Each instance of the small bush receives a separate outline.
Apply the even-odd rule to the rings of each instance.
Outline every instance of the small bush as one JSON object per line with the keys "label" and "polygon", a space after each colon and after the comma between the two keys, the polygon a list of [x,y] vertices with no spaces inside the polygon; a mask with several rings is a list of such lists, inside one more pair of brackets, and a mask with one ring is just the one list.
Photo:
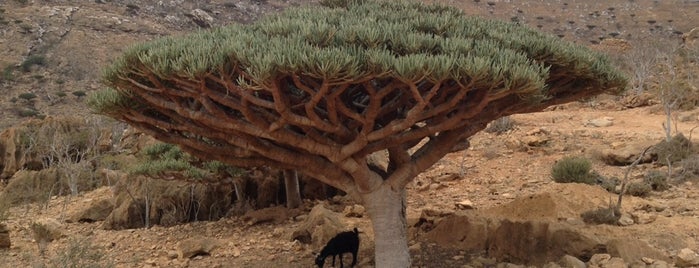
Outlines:
{"label": "small bush", "polygon": [[632,182],[627,185],[626,193],[633,196],[642,197],[646,196],[652,191],[652,187],[648,183],[642,182]]}
{"label": "small bush", "polygon": [[18,111],[18,115],[21,117],[34,117],[39,115],[39,112],[33,109],[22,109]]}
{"label": "small bush", "polygon": [[57,96],[61,98],[65,97],[68,95],[64,92],[57,92],[56,95]]}
{"label": "small bush", "polygon": [[565,157],[554,164],[552,168],[552,176],[554,181],[560,183],[577,183],[596,184],[596,176],[590,173],[591,169],[591,163],[588,159],[581,157]]}
{"label": "small bush", "polygon": [[33,237],[38,248],[40,256],[45,256],[46,249],[49,243],[53,240],[51,232],[46,226],[40,223],[33,222],[29,227],[32,232]]}
{"label": "small bush", "polygon": [[23,93],[18,96],[21,100],[22,99],[29,101],[36,98],[37,96],[36,94],[32,93]]}
{"label": "small bush", "polygon": [[667,190],[671,187],[670,186],[668,182],[666,173],[660,171],[654,170],[652,170],[645,174],[644,178],[644,182],[649,185],[651,186],[652,190],[659,191],[663,191]]}
{"label": "small bush", "polygon": [[607,208],[600,208],[582,213],[581,216],[585,223],[594,224],[603,224],[616,225],[621,215],[620,211],[612,206]]}
{"label": "small bush", "polygon": [[617,178],[613,177],[611,178],[607,178],[601,177],[599,181],[598,182],[599,185],[607,191],[613,193],[618,193],[617,189],[616,189],[620,182],[621,181]]}
{"label": "small bush", "polygon": [[498,135],[502,134],[513,129],[515,124],[514,125],[514,121],[508,116],[506,116],[495,120],[491,122],[485,130],[488,133],[494,133]]}
{"label": "small bush", "polygon": [[47,261],[48,267],[75,268],[79,267],[82,268],[103,268],[114,267],[113,263],[103,256],[105,254],[95,247],[89,239],[79,239],[71,238],[65,247],[60,250],[57,250],[57,255]]}
{"label": "small bush", "polygon": [[3,70],[2,77],[2,79],[6,81],[10,81],[14,80],[13,72],[14,72],[15,67],[11,65],[7,65]]}
{"label": "small bush", "polygon": [[693,153],[693,145],[681,132],[670,139],[670,141],[664,140],[654,146],[655,153],[657,154],[657,161],[662,165],[667,165],[668,160],[672,163],[678,162],[686,158]]}
{"label": "small bush", "polygon": [[680,174],[684,180],[688,180],[699,177],[699,154],[696,154],[682,160],[679,164],[681,168]]}
{"label": "small bush", "polygon": [[28,72],[30,71],[32,66],[37,65],[42,66],[46,64],[46,58],[42,55],[32,55],[28,57],[21,63],[20,67],[23,72]]}
{"label": "small bush", "polygon": [[73,95],[80,98],[81,97],[87,96],[85,95],[87,94],[83,91],[75,91],[71,93],[73,94]]}

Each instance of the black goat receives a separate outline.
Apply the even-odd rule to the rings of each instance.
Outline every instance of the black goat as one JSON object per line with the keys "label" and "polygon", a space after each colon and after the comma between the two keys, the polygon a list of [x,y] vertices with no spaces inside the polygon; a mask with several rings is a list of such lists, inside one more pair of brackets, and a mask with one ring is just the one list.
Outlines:
{"label": "black goat", "polygon": [[342,232],[338,234],[327,243],[315,260],[315,262],[318,266],[318,267],[322,268],[327,257],[332,255],[333,259],[332,264],[334,268],[335,263],[335,259],[336,255],[339,255],[340,259],[341,268],[343,268],[342,253],[352,253],[353,259],[351,267],[355,267],[357,260],[357,256],[359,245],[359,233],[357,228],[353,228],[355,229],[351,231]]}

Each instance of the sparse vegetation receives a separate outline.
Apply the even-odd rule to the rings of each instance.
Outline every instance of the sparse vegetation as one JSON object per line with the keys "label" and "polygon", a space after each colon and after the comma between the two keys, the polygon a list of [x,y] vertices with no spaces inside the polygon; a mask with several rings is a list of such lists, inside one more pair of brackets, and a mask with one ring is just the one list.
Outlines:
{"label": "sparse vegetation", "polygon": [[40,113],[37,110],[28,108],[23,108],[25,109],[21,109],[18,111],[18,115],[21,117],[34,117],[39,116]]}
{"label": "sparse vegetation", "polygon": [[644,175],[644,182],[649,185],[654,191],[664,191],[670,188],[670,184],[669,184],[667,174],[656,170],[651,170]]}
{"label": "sparse vegetation", "polygon": [[682,133],[678,133],[669,140],[664,140],[654,146],[654,151],[657,155],[658,163],[662,165],[666,165],[676,163],[686,158],[693,153],[693,146],[690,140],[685,137]]}
{"label": "sparse vegetation", "polygon": [[18,98],[28,101],[30,101],[38,97],[37,96],[37,95],[33,93],[23,93],[19,95]]}
{"label": "sparse vegetation", "polygon": [[45,256],[46,250],[48,243],[52,242],[53,240],[51,232],[48,227],[41,223],[34,222],[30,224],[29,228],[32,232],[33,237],[37,245],[40,256]]}
{"label": "sparse vegetation", "polygon": [[610,204],[610,206],[605,208],[600,208],[582,213],[581,217],[585,223],[594,224],[603,224],[616,225],[620,217],[621,213],[617,208]]}
{"label": "sparse vegetation", "polygon": [[627,185],[626,193],[633,196],[642,197],[646,196],[653,190],[650,184],[649,184],[645,182],[632,182]]}
{"label": "sparse vegetation", "polygon": [[14,72],[15,67],[11,65],[9,65],[4,67],[2,75],[2,79],[5,81],[10,81],[14,80],[13,72]]}
{"label": "sparse vegetation", "polygon": [[57,251],[56,255],[50,258],[43,263],[42,267],[49,268],[110,268],[115,266],[112,261],[105,257],[104,253],[95,246],[89,238],[70,238],[65,246]]}
{"label": "sparse vegetation", "polygon": [[79,90],[77,91],[73,91],[72,94],[73,95],[79,98],[86,96],[86,92],[84,91]]}
{"label": "sparse vegetation", "polygon": [[20,65],[20,69],[24,72],[28,72],[31,71],[31,67],[36,65],[41,66],[42,66],[46,64],[46,60],[45,56],[41,55],[30,55],[32,56],[28,56]]}
{"label": "sparse vegetation", "polygon": [[506,116],[495,120],[491,122],[485,130],[488,133],[494,133],[498,135],[505,133],[513,129],[515,125],[514,121],[509,117],[511,116]]}
{"label": "sparse vegetation", "polygon": [[591,171],[591,162],[587,159],[583,157],[566,157],[556,162],[553,166],[551,173],[553,180],[559,183],[575,183],[596,184],[596,176]]}

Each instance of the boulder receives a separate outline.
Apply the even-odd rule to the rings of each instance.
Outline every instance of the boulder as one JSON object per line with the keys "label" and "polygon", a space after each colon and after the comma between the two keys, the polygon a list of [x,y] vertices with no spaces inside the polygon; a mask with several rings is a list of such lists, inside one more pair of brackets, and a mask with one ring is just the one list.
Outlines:
{"label": "boulder", "polygon": [[298,240],[303,243],[312,244],[314,248],[320,249],[333,237],[338,233],[352,229],[344,219],[341,213],[334,212],[325,208],[321,203],[313,207],[305,221],[300,225],[298,229],[294,230],[291,235],[290,240]]}
{"label": "boulder", "polygon": [[[653,145],[653,143],[648,142],[642,143],[629,144],[625,146],[621,147],[617,149],[606,149],[601,152],[600,157],[602,161],[606,164],[616,166],[625,166],[629,165],[634,162],[645,149]],[[639,163],[649,163],[653,161],[653,157],[651,153],[647,152],[643,157]]]}
{"label": "boulder", "polygon": [[424,236],[429,240],[443,246],[453,247],[468,251],[479,251],[486,248],[488,240],[488,223],[486,219],[474,216],[456,215],[452,215],[444,218],[431,230]]}
{"label": "boulder", "polygon": [[106,196],[96,200],[90,200],[89,204],[85,207],[80,208],[80,209],[69,216],[68,221],[71,222],[90,222],[103,221],[111,214],[114,209],[114,202],[113,204],[110,196]]}
{"label": "boulder", "polygon": [[595,127],[608,127],[613,125],[613,122],[614,118],[610,117],[600,117],[602,118],[597,118],[588,120],[584,125],[586,126]]}
{"label": "boulder", "polygon": [[196,237],[183,240],[178,243],[176,247],[177,256],[181,259],[184,258],[191,258],[196,256],[205,255],[211,255],[211,253],[214,249],[218,248],[221,243],[221,241],[212,238],[200,237]]}
{"label": "boulder", "polygon": [[560,267],[575,268],[586,268],[586,264],[582,261],[575,257],[570,255],[565,255],[559,260],[560,266]]}

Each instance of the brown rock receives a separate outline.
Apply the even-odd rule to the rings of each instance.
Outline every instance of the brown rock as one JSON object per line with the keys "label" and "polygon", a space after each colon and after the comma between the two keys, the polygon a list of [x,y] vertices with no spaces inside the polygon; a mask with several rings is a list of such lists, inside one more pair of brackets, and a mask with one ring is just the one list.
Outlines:
{"label": "brown rock", "polygon": [[[617,149],[607,149],[602,151],[600,156],[602,161],[608,165],[619,166],[625,166],[633,163],[644,150],[654,144],[650,143],[637,143],[635,144],[627,145],[621,148]],[[649,163],[653,161],[653,157],[650,153],[646,153],[642,159],[640,163]]]}
{"label": "brown rock", "polygon": [[84,207],[74,213],[69,218],[69,222],[89,222],[102,221],[106,219],[111,213],[114,208],[114,206],[111,200],[110,196],[104,196],[104,199],[94,200],[86,207]]}
{"label": "brown rock", "polygon": [[624,239],[615,239],[611,240],[606,243],[608,253],[612,256],[621,258],[629,263],[637,261],[643,261],[643,258],[649,258],[669,261],[669,258],[665,256],[662,252],[652,247],[646,242],[641,240],[630,238]]}
{"label": "brown rock", "polygon": [[450,246],[468,251],[475,250],[481,250],[487,247],[488,235],[487,223],[485,219],[460,215],[452,215],[444,218],[430,231],[426,234],[425,238],[442,246]]}
{"label": "brown rock", "polygon": [[281,223],[292,217],[294,217],[298,214],[298,210],[293,209],[289,209],[284,206],[278,206],[274,207],[265,208],[258,210],[249,211],[243,215],[242,219],[246,221],[248,225],[252,225],[267,222]]}
{"label": "brown rock", "polygon": [[196,238],[190,238],[179,242],[176,248],[177,254],[179,258],[191,258],[196,256],[205,255],[210,255],[213,250],[219,247],[220,243],[217,239],[201,237]]}

